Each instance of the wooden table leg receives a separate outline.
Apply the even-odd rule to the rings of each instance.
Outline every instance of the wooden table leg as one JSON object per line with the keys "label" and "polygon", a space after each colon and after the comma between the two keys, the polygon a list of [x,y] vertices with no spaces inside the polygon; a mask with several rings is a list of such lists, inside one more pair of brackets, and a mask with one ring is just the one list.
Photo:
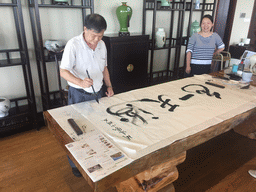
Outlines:
{"label": "wooden table leg", "polygon": [[163,163],[162,164],[151,167],[151,169],[144,171],[127,180],[122,182],[116,186],[118,192],[155,192],[159,192],[163,190],[170,192],[174,192],[175,190],[173,184],[174,181],[178,179],[178,171],[176,167],[179,163],[180,164],[185,161],[186,156],[186,152],[184,152],[172,158],[168,161]]}

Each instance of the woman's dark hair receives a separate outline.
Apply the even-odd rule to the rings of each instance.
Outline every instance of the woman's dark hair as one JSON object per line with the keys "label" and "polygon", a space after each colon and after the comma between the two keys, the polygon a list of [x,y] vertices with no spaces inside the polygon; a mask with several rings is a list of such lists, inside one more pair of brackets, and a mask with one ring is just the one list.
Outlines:
{"label": "woman's dark hair", "polygon": [[213,24],[213,17],[211,15],[207,14],[208,15],[204,15],[201,20],[200,25],[201,25],[203,19],[206,18],[210,19]]}
{"label": "woman's dark hair", "polygon": [[85,18],[84,26],[88,29],[90,30],[94,30],[96,33],[100,33],[102,30],[106,30],[107,26],[106,20],[101,15],[97,14],[89,14],[91,15],[87,15]]}

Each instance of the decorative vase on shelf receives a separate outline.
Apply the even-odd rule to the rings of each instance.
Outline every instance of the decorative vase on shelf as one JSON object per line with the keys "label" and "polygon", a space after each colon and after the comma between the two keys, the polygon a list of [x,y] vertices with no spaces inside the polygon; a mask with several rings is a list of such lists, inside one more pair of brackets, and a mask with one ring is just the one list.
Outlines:
{"label": "decorative vase on shelf", "polygon": [[127,2],[122,2],[122,5],[117,8],[116,10],[116,14],[120,25],[119,36],[129,36],[130,34],[128,30],[129,25],[132,14],[132,8],[129,6],[127,6]]}
{"label": "decorative vase on shelf", "polygon": [[195,20],[191,25],[190,34],[191,37],[194,33],[196,33],[200,32],[201,28],[199,24],[200,23]]}
{"label": "decorative vase on shelf", "polygon": [[9,113],[8,114],[10,107],[10,100],[4,97],[0,97],[0,118],[7,116]]}
{"label": "decorative vase on shelf", "polygon": [[158,0],[161,1],[161,6],[164,7],[169,7],[170,5],[170,0]]}
{"label": "decorative vase on shelf", "polygon": [[155,37],[156,37],[156,46],[160,48],[164,46],[166,39],[166,34],[164,30],[164,28],[158,28],[158,32],[157,30]]}
{"label": "decorative vase on shelf", "polygon": [[200,0],[196,0],[195,5],[195,9],[200,9]]}

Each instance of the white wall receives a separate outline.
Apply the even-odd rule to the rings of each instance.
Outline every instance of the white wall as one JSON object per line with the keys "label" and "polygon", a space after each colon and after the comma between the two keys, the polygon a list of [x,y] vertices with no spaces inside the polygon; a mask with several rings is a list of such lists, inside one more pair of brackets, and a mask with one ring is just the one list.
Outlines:
{"label": "white wall", "polygon": [[[80,9],[60,9],[40,8],[40,15],[43,37],[44,41],[48,39],[61,39],[65,41],[81,33],[83,28],[82,23],[82,15]],[[24,87],[24,83],[22,71],[20,67],[9,67],[7,68],[0,68],[0,96],[4,96],[9,98],[13,98],[19,96],[24,96],[26,93]],[[13,16],[11,8],[2,7],[0,10],[0,49],[5,49],[18,47]],[[40,100],[40,90],[36,64],[33,40],[28,5],[27,0],[22,0],[22,5],[27,41],[28,46],[34,86],[36,98],[38,105],[38,111],[42,111]],[[123,2],[119,0],[95,0],[95,13],[98,13],[104,16],[107,21],[108,27],[105,34],[118,33],[119,29],[119,24],[115,13],[116,9]],[[254,0],[238,0],[235,18],[231,39],[232,42],[238,42],[241,37],[246,37],[248,31],[249,23],[243,23],[239,17],[240,12],[246,12],[246,18],[250,18]],[[142,32],[142,16],[143,0],[127,0],[127,5],[131,6],[133,10],[133,14],[130,23],[129,31],[132,33]],[[56,67],[55,63],[47,63],[50,90],[57,90],[57,84]],[[166,57],[166,50],[156,52],[154,71],[166,69],[166,60],[161,59]],[[169,14],[166,12],[157,14],[157,27],[164,27],[168,35],[169,26]],[[150,16],[153,13],[147,12],[147,26],[146,33],[151,33],[151,21]],[[62,80],[63,87],[66,87],[66,81]],[[182,62],[184,59],[185,49],[181,59]],[[192,17],[192,21],[196,20],[196,15]],[[10,2],[10,0],[4,0],[0,2]],[[0,53],[0,59],[4,56]],[[188,21],[185,18],[185,23]],[[184,28],[185,32],[188,29]],[[181,66],[183,65],[181,61]]]}
{"label": "white wall", "polygon": [[[252,11],[254,4],[254,0],[237,0],[237,4],[236,8],[234,21],[233,24],[231,37],[230,41],[230,45],[234,45],[239,43],[240,41],[241,43],[241,38],[247,38],[248,33],[249,29],[252,12]],[[245,18],[240,18],[240,14],[242,13],[246,13],[246,14]]]}

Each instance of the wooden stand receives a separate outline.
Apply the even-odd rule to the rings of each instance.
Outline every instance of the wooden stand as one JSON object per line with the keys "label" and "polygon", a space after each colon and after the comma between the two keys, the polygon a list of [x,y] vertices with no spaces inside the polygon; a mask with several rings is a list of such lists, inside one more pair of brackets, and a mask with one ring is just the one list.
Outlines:
{"label": "wooden stand", "polygon": [[172,183],[176,180],[178,179],[178,171],[176,167],[179,164],[185,161],[186,156],[186,152],[184,152],[172,158],[168,161],[159,165],[153,166],[149,169],[142,172],[127,180],[122,182],[118,185],[116,187],[119,192],[143,192],[148,191],[146,192],[160,191],[160,190],[165,188],[165,192],[168,187],[168,192],[173,192],[175,191],[174,187]]}

